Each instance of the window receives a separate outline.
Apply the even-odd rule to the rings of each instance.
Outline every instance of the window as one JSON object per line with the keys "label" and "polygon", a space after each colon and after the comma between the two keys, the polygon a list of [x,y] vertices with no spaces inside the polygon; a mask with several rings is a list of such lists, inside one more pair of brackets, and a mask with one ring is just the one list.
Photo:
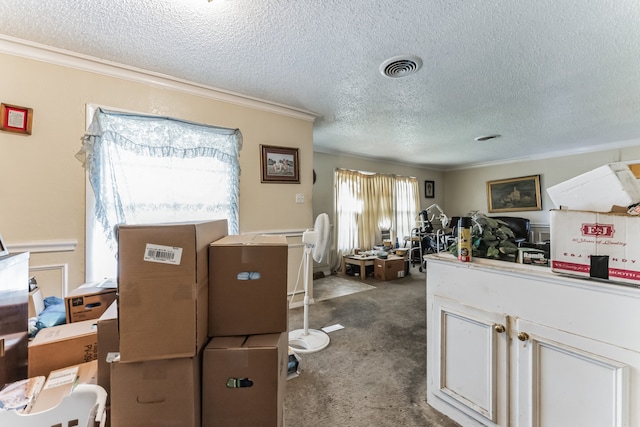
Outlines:
{"label": "window", "polygon": [[335,173],[336,181],[336,199],[337,249],[339,253],[346,254],[351,252],[355,248],[369,249],[382,242],[382,233],[388,230],[392,239],[397,237],[400,241],[411,234],[411,229],[415,227],[420,200],[417,178],[367,173],[356,171],[338,169]]}
{"label": "window", "polygon": [[117,247],[114,228],[119,224],[138,224],[220,219],[225,218],[229,221],[229,234],[238,234],[239,155],[242,143],[240,130],[221,128],[162,117],[115,112],[99,108],[95,112],[92,122],[84,136],[82,148],[78,155],[85,165],[88,179],[87,194],[88,203],[87,222],[86,282],[115,276]]}

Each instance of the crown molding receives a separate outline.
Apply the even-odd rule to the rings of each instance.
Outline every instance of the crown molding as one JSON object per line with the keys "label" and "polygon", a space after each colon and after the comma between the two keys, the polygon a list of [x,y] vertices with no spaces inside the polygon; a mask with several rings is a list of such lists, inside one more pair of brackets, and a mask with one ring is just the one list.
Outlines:
{"label": "crown molding", "polygon": [[152,85],[214,100],[273,113],[312,122],[317,118],[318,114],[305,110],[244,95],[237,93],[200,84],[114,62],[109,61],[16,38],[0,34],[0,53],[11,55],[71,68],[144,84]]}

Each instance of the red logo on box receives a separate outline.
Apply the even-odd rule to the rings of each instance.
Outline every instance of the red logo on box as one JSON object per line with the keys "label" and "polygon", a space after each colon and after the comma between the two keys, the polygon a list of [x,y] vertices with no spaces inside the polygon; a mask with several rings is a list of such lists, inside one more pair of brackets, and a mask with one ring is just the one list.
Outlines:
{"label": "red logo on box", "polygon": [[581,230],[583,235],[587,236],[602,237],[613,237],[615,232],[613,224],[599,224],[583,224]]}

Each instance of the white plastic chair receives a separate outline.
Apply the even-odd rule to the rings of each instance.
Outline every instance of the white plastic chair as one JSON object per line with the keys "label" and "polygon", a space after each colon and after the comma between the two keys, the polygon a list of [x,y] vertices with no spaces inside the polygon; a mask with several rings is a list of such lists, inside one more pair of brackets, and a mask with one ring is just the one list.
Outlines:
{"label": "white plastic chair", "polygon": [[85,384],[79,384],[70,395],[65,397],[58,406],[41,412],[30,414],[20,414],[14,411],[0,411],[0,426],[23,427],[51,427],[55,426],[66,427],[76,426],[81,427],[104,427],[106,419],[105,405],[107,394],[103,388],[97,385]]}

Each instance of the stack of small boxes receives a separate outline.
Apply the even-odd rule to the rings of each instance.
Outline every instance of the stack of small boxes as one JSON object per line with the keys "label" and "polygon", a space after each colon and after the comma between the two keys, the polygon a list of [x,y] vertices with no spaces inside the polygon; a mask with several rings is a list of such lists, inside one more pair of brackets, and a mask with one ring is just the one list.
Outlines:
{"label": "stack of small boxes", "polygon": [[[119,251],[118,274],[118,310],[119,360],[110,363],[110,419],[112,427],[161,425],[172,426],[283,426],[283,405],[287,368],[287,263],[288,247],[285,236],[227,236],[227,220],[177,224],[120,226],[118,232]],[[102,325],[98,322],[98,335]]]}
{"label": "stack of small boxes", "polygon": [[202,426],[282,426],[284,422],[284,394],[287,375],[288,341],[287,275],[288,245],[284,236],[228,236],[211,244],[209,268],[209,334],[212,338],[203,353]]}

